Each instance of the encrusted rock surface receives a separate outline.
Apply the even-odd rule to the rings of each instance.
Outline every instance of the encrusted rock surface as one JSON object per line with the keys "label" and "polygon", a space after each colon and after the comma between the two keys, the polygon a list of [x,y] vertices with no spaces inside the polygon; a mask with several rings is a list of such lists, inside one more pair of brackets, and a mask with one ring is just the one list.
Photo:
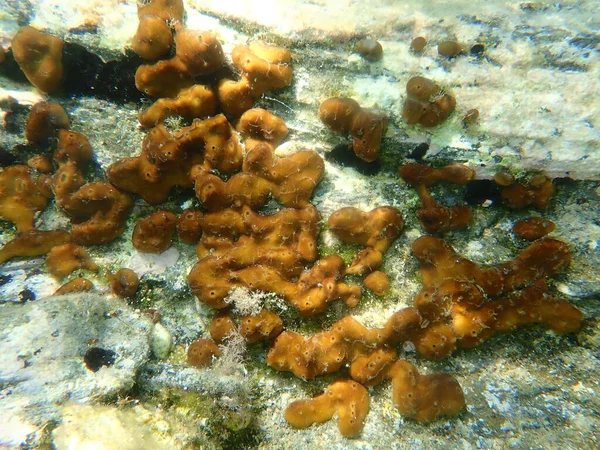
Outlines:
{"label": "encrusted rock surface", "polygon": [[[491,178],[498,169],[508,169],[516,176],[529,169],[583,181],[555,180],[556,194],[547,210],[511,211],[495,204],[487,208],[474,205],[470,228],[443,236],[461,255],[479,263],[506,262],[527,245],[510,233],[514,222],[539,214],[557,225],[550,237],[566,241],[573,250],[572,264],[550,285],[585,313],[583,327],[577,332],[562,336],[535,326],[496,336],[475,349],[461,350],[440,363],[419,359],[410,345],[399,349],[399,356],[416,365],[422,374],[449,373],[456,377],[465,393],[467,408],[459,417],[422,425],[402,417],[394,407],[389,382],[372,389],[370,411],[361,434],[351,441],[340,436],[335,421],[296,431],[285,422],[284,410],[292,401],[316,396],[337,378],[325,376],[308,383],[267,368],[264,344],[247,345],[236,336],[225,342],[220,365],[203,371],[185,366],[185,350],[193,340],[207,336],[213,311],[196,301],[185,279],[196,259],[193,248],[175,239],[172,248],[159,255],[139,253],[129,241],[137,220],[156,211],[138,198],[123,235],[110,244],[87,249],[101,271],[88,276],[102,295],[85,294],[69,297],[49,297],[60,285],[45,272],[43,258],[10,261],[0,267],[0,446],[31,448],[51,441],[59,448],[66,448],[68,435],[109,448],[128,448],[132,438],[147,448],[343,448],[354,449],[597,448],[600,431],[598,412],[600,285],[600,189],[599,185],[600,147],[600,67],[597,6],[594,1],[536,2],[501,1],[405,2],[340,0],[335,2],[272,0],[263,7],[240,0],[186,0],[187,28],[216,32],[228,57],[234,47],[258,38],[291,48],[294,80],[286,90],[267,94],[253,103],[281,117],[289,128],[289,138],[277,149],[281,156],[299,149],[317,150],[326,160],[324,176],[312,201],[324,219],[343,206],[369,211],[380,206],[396,206],[405,218],[404,230],[386,252],[382,269],[390,278],[390,291],[381,298],[368,294],[350,314],[367,327],[380,327],[397,310],[410,305],[421,286],[417,264],[409,245],[424,233],[417,220],[418,195],[398,177],[398,168],[420,143],[429,144],[424,164],[464,163],[475,170],[477,180]],[[137,155],[145,132],[137,127],[138,113],[151,102],[135,90],[133,74],[138,63],[126,48],[137,28],[136,1],[97,0],[88,4],[53,0],[0,0],[0,43],[5,49],[20,25],[30,23],[66,40],[66,65],[76,57],[83,72],[70,71],[87,84],[90,64],[103,64],[106,75],[90,87],[61,92],[51,100],[60,102],[70,115],[72,129],[88,136],[96,160],[89,173],[97,178],[116,160]],[[318,119],[319,103],[332,96],[351,96],[362,106],[382,108],[390,121],[382,141],[380,161],[368,167],[342,163],[329,151],[347,140],[329,131]],[[24,79],[0,67],[0,149],[22,159],[31,155],[23,134],[29,106],[43,98]],[[406,83],[414,74],[430,77],[457,98],[457,110],[441,126],[430,129],[406,125],[401,119]],[[324,316],[302,320],[275,296],[241,294],[240,306],[265,304],[283,317],[286,328],[311,336],[350,312],[342,305],[333,305]],[[105,275],[127,266],[140,276],[140,289],[130,303],[110,297]],[[162,316],[161,325],[173,339],[173,351],[160,350],[160,363],[150,356],[151,321],[131,308],[156,308]],[[470,195],[484,200],[495,193],[483,183],[474,192],[434,187],[432,194],[445,206],[462,202]],[[462,55],[450,60],[437,55],[437,43],[447,39],[486,46],[482,55]],[[116,351],[115,363],[94,373],[87,369],[82,358],[89,346]],[[356,40],[368,36],[382,42],[384,57],[374,64],[353,53]],[[327,230],[319,236],[319,250],[325,254],[341,253],[348,263],[356,249],[343,245]],[[68,219],[51,203],[35,222],[43,230],[67,227]],[[192,193],[177,191],[163,207],[171,211],[199,206]],[[119,433],[88,434],[86,420],[107,420]],[[410,41],[422,34],[429,42],[422,56],[410,52]],[[478,121],[465,126],[461,117],[473,107],[481,111]],[[14,237],[15,230],[2,221],[0,245]],[[166,125],[174,133],[185,124],[169,118]],[[127,443],[120,432],[131,429]]]}

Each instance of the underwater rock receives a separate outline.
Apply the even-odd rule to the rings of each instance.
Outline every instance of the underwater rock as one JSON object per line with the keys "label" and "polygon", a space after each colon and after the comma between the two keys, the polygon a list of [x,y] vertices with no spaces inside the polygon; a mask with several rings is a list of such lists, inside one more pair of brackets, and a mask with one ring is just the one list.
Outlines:
{"label": "underwater rock", "polygon": [[[133,385],[138,368],[148,358],[150,350],[148,339],[151,326],[149,320],[141,317],[122,301],[88,293],[81,293],[67,296],[48,297],[21,305],[13,304],[5,305],[0,311],[0,380],[3,386],[11,385],[11,393],[4,398],[0,406],[0,414],[12,427],[0,427],[0,445],[17,446],[28,439],[35,442],[41,435],[43,426],[49,421],[59,419],[61,406],[68,400],[85,404],[101,398],[111,398],[130,389]],[[84,361],[84,354],[94,370],[89,370]],[[102,351],[92,350],[89,341]],[[92,353],[102,353],[99,357],[93,357]]]}
{"label": "underwater rock", "polygon": [[64,419],[60,425],[52,431],[52,446],[58,450],[66,450],[74,448],[86,448],[92,445],[99,449],[118,448],[122,450],[137,450],[141,448],[157,450],[181,450],[184,446],[168,433],[172,425],[165,421],[164,415],[158,411],[147,409],[139,405],[122,408],[104,405],[84,405],[72,403],[62,408],[60,412]]}

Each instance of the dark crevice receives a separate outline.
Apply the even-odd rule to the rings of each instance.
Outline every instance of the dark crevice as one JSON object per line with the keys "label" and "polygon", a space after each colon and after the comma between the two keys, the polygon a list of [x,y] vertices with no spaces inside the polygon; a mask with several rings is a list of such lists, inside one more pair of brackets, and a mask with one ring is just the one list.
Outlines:
{"label": "dark crevice", "polygon": [[351,144],[340,144],[329,152],[325,154],[325,159],[336,163],[344,167],[349,167],[353,168],[363,175],[376,175],[381,170],[381,164],[379,160],[372,162],[367,162],[359,158],[354,152]]}
{"label": "dark crevice", "polygon": [[100,57],[90,52],[84,47],[78,44],[70,43],[65,43],[63,54],[64,77],[61,86],[65,95],[90,96],[119,103],[134,102],[140,102],[144,96],[135,86],[135,73],[139,65],[143,64],[143,59],[129,51],[122,59],[113,61],[103,62]]}
{"label": "dark crevice", "polygon": [[489,201],[494,205],[498,205],[502,203],[501,196],[502,188],[493,181],[489,180],[473,180],[466,185],[464,196],[465,201],[470,205],[478,206],[483,204],[484,202]]}
{"label": "dark crevice", "polygon": [[[59,91],[52,93],[55,97],[89,96],[120,103],[134,102],[140,103],[145,96],[135,88],[135,73],[137,69],[144,61],[133,52],[127,52],[122,59],[105,62],[97,55],[91,52],[81,45],[73,43],[65,43],[63,49],[63,77]],[[6,56],[6,60],[0,67],[0,75],[17,82],[28,83],[27,79],[9,51]]]}

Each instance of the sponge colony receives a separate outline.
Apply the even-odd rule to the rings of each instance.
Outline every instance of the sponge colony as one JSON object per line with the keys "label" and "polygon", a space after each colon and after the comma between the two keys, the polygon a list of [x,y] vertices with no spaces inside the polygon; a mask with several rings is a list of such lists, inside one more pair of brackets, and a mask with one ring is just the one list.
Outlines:
{"label": "sponge colony", "polygon": [[389,371],[389,375],[392,380],[392,394],[395,405],[403,415],[420,422],[429,422],[440,418],[438,417],[458,414],[465,406],[464,394],[459,384],[452,376],[444,374],[420,375],[415,366],[406,361],[396,361]]}
{"label": "sponge colony", "polygon": [[123,268],[108,277],[111,285],[111,289],[114,294],[122,298],[130,298],[134,296],[138,289],[139,285],[139,278],[135,272],[127,268]]}
{"label": "sponge colony", "polygon": [[133,246],[139,251],[149,253],[162,253],[171,247],[174,233],[177,221],[176,215],[167,211],[157,211],[137,222],[133,232],[132,241]]}
{"label": "sponge colony", "polygon": [[356,45],[356,51],[364,58],[370,61],[379,61],[383,56],[383,48],[381,44],[377,41],[373,39],[368,39],[366,38],[359,41]]}
{"label": "sponge colony", "polygon": [[426,127],[432,127],[438,125],[443,122],[456,107],[456,102],[455,98],[445,92],[433,81],[421,76],[415,76],[408,81],[406,89],[407,93],[402,112],[402,116],[405,121],[410,124],[419,124]]}
{"label": "sponge colony", "polygon": [[213,341],[205,339],[198,339],[192,343],[188,349],[187,356],[187,361],[188,365],[201,368],[210,366],[215,358],[221,355],[221,351],[217,345]]}
{"label": "sponge colony", "polygon": [[237,46],[232,52],[233,63],[241,74],[241,79],[237,81],[227,79],[219,81],[218,88],[218,95],[222,110],[225,114],[236,116],[241,114],[252,107],[253,99],[259,97],[269,90],[285,88],[292,82],[291,54],[288,49],[268,44],[263,41],[255,41],[246,46]]}
{"label": "sponge colony", "polygon": [[350,133],[353,139],[353,149],[356,155],[363,160],[369,162],[375,161],[379,156],[381,141],[383,135],[387,127],[387,118],[381,113],[372,109],[362,108],[355,100],[344,97],[334,97],[328,99],[321,103],[319,111],[319,115],[322,122],[329,127],[332,131],[343,134]]}
{"label": "sponge colony", "polygon": [[46,267],[49,273],[56,279],[61,279],[78,269],[87,269],[93,271],[98,271],[98,266],[92,260],[85,249],[72,243],[67,243],[53,247],[46,257]]}
{"label": "sponge colony", "polygon": [[17,165],[8,167],[0,173],[0,218],[12,222],[16,227],[18,231],[32,230],[34,228],[33,224],[36,213],[45,209],[48,199],[52,197],[52,193],[42,177],[35,179],[32,175],[32,170],[25,166]]}
{"label": "sponge colony", "polygon": [[63,41],[56,37],[43,33],[36,29],[30,26],[25,26],[19,30],[12,40],[12,52],[15,60],[33,86],[45,93],[51,93],[58,89],[63,75],[62,57],[63,45]]}
{"label": "sponge colony", "polygon": [[325,393],[310,400],[298,400],[289,405],[285,413],[286,420],[295,428],[306,428],[315,423],[322,423],[328,421],[337,413],[338,419],[338,427],[342,435],[348,437],[356,436],[360,433],[369,410],[369,395],[367,389],[357,382],[350,380],[339,380],[328,386]]}
{"label": "sponge colony", "polygon": [[164,20],[156,16],[150,15],[146,15],[140,19],[137,31],[133,38],[132,45],[134,51],[141,57],[148,60],[156,60],[170,51],[173,41],[172,32]]}
{"label": "sponge colony", "polygon": [[541,238],[555,230],[555,225],[552,221],[544,219],[538,217],[534,217],[520,221],[515,223],[512,229],[515,234],[520,237],[529,241],[533,241]]}

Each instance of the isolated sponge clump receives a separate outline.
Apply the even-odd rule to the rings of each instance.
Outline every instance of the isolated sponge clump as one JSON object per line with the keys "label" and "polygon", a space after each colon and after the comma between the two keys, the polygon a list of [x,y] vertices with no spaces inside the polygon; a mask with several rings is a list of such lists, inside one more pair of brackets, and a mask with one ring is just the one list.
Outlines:
{"label": "isolated sponge clump", "polygon": [[539,174],[525,180],[517,182],[512,182],[503,187],[501,195],[503,204],[512,209],[520,209],[529,206],[533,206],[540,209],[544,209],[548,207],[551,199],[555,191],[552,181],[542,174]]}
{"label": "isolated sponge clump", "polygon": [[63,48],[63,41],[59,38],[44,33],[30,26],[25,26],[19,30],[12,40],[12,52],[16,62],[33,86],[45,93],[51,93],[55,91],[59,88],[63,74],[62,56]]}
{"label": "isolated sponge clump", "polygon": [[64,108],[59,104],[51,102],[38,102],[32,106],[31,110],[27,119],[25,135],[28,142],[38,144],[42,143],[47,140],[56,136],[59,130],[63,129],[67,131],[70,127],[70,120]]}
{"label": "isolated sponge clump", "polygon": [[516,222],[513,226],[512,231],[518,236],[529,241],[533,241],[541,238],[555,230],[555,225],[552,221],[538,217],[534,217]]}
{"label": "isolated sponge clump", "polygon": [[64,284],[55,291],[53,295],[64,295],[77,292],[85,292],[94,290],[94,286],[92,282],[87,279],[83,277],[79,276],[68,282]]}
{"label": "isolated sponge clump", "polygon": [[189,346],[187,354],[187,361],[188,365],[201,368],[210,366],[215,358],[221,355],[221,351],[217,345],[213,341],[205,339],[197,339]]}
{"label": "isolated sponge clump", "polygon": [[463,392],[459,384],[452,376],[444,374],[420,375],[415,366],[406,361],[396,361],[388,371],[388,375],[392,381],[392,395],[395,405],[402,414],[419,422],[428,422],[433,421],[443,416],[456,415],[465,408],[465,401]]}
{"label": "isolated sponge clump", "polygon": [[353,150],[358,157],[368,162],[375,161],[379,156],[381,141],[383,135],[387,127],[387,118],[380,112],[372,109],[362,108],[354,99],[343,97],[333,97],[322,102],[319,111],[320,120],[333,131],[342,134],[350,133],[353,139]]}
{"label": "isolated sponge clump", "polygon": [[322,423],[328,421],[336,414],[338,418],[338,427],[342,436],[353,437],[360,433],[369,410],[370,401],[367,389],[357,382],[350,380],[339,380],[329,385],[326,389],[325,393],[309,400],[297,400],[289,405],[285,413],[286,420],[295,428],[306,428],[315,423]]}
{"label": "isolated sponge clump", "polygon": [[444,92],[434,81],[421,76],[415,76],[408,81],[406,89],[407,93],[402,112],[402,116],[405,121],[410,124],[419,124],[426,127],[431,127],[441,124],[453,112],[456,106],[456,101],[454,97],[449,94]]}
{"label": "isolated sponge clump", "polygon": [[132,298],[136,293],[139,286],[139,278],[133,270],[126,268],[122,268],[115,273],[108,276],[108,279],[110,283],[112,292],[116,295],[122,298]]}

